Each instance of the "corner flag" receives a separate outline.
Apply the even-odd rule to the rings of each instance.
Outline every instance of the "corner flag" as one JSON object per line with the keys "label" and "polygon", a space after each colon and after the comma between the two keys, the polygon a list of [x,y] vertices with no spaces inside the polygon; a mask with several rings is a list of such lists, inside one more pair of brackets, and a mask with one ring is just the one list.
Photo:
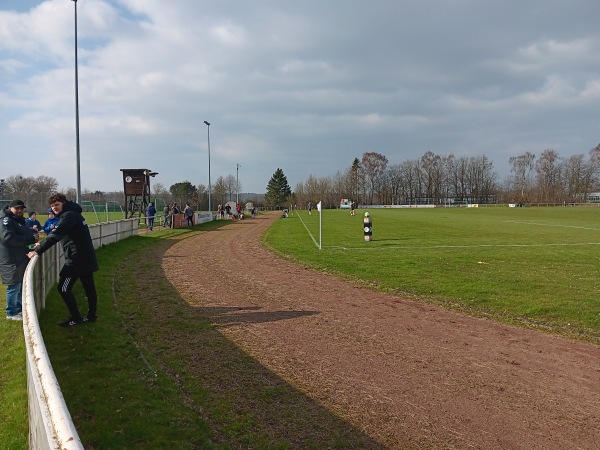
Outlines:
{"label": "corner flag", "polygon": [[317,209],[320,213],[321,209],[321,206],[322,204],[320,200],[319,203],[317,205]]}

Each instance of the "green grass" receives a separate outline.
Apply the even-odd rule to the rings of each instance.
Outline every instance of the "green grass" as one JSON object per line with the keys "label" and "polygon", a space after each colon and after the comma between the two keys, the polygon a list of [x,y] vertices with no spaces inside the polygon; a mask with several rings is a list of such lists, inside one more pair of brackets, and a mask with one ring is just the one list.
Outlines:
{"label": "green grass", "polygon": [[376,209],[370,211],[373,224],[373,242],[365,242],[362,227],[364,209],[352,217],[345,211],[322,211],[322,250],[317,249],[310,235],[319,242],[319,217],[299,210],[287,219],[277,221],[264,238],[266,244],[284,256],[320,270],[340,275],[391,293],[445,304],[476,314],[484,314],[502,320],[517,322],[594,340],[600,341],[600,312],[597,299],[600,292],[600,279],[598,275],[600,242],[600,209],[596,208],[497,208],[414,209]]}
{"label": "green grass", "polygon": [[28,423],[26,376],[25,365],[25,345],[23,337],[23,323],[18,321],[9,321],[4,319],[6,303],[6,286],[0,284],[0,297],[2,298],[3,314],[0,318],[0,347],[2,351],[0,363],[0,447],[13,450],[27,449]]}

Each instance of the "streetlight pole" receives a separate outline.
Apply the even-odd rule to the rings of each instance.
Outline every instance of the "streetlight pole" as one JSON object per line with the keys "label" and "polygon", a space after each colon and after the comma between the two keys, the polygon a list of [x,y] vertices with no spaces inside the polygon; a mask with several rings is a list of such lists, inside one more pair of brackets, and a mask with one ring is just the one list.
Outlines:
{"label": "streetlight pole", "polygon": [[212,211],[211,206],[211,173],[210,152],[210,124],[209,122],[205,120],[204,122],[207,126],[208,151],[208,178],[209,182],[208,199],[208,209],[210,213]]}
{"label": "streetlight pole", "polygon": [[239,204],[239,168],[242,166],[238,163],[236,163],[236,205]]}
{"label": "streetlight pole", "polygon": [[74,3],[74,12],[75,34],[75,104],[76,126],[76,180],[77,186],[76,199],[77,203],[81,204],[81,187],[80,164],[80,149],[79,126],[79,113],[78,90],[78,60],[77,37],[77,0],[72,0]]}

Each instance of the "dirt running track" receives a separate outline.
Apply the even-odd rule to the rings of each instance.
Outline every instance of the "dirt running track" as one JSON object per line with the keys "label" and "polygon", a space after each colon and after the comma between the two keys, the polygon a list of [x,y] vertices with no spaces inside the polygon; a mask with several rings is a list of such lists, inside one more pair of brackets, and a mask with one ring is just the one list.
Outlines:
{"label": "dirt running track", "polygon": [[[200,306],[226,311],[212,318],[223,334],[250,353],[262,364],[321,404],[388,448],[505,449],[600,449],[600,346],[593,345],[463,315],[437,307],[375,292],[280,259],[261,247],[260,236],[279,215],[263,215],[186,239],[169,249],[162,263],[169,280],[186,292],[185,297]],[[225,284],[244,288],[224,296],[222,290]]]}

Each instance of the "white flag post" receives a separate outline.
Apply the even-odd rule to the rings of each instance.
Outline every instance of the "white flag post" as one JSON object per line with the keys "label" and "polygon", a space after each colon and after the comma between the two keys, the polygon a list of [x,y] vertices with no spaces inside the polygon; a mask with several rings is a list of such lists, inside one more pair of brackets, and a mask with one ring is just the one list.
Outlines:
{"label": "white flag post", "polygon": [[319,213],[319,249],[320,251],[322,247],[321,242],[322,244],[322,213],[321,215],[322,204],[320,200],[319,203],[317,205],[317,209]]}

